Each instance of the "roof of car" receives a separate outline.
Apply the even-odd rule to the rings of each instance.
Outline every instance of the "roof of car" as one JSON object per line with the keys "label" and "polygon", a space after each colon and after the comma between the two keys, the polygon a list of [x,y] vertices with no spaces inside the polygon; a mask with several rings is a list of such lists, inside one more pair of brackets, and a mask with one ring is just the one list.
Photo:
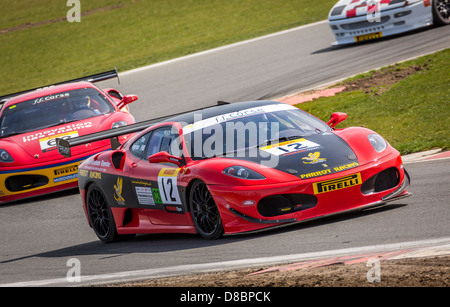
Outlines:
{"label": "roof of car", "polygon": [[[186,125],[191,124],[202,119],[210,118],[239,111],[262,106],[277,104],[282,104],[281,102],[273,101],[255,101],[239,102],[219,105],[205,108],[193,111],[180,115],[173,117],[167,118],[162,122],[178,122],[183,124],[183,126]],[[200,113],[201,117],[202,118],[198,118]]]}
{"label": "roof of car", "polygon": [[96,87],[92,83],[84,81],[80,81],[82,82],[78,82],[60,85],[51,86],[35,90],[22,94],[18,95],[6,100],[5,105],[6,106],[12,105],[20,102],[25,101],[32,99],[65,91],[82,88],[91,87]]}

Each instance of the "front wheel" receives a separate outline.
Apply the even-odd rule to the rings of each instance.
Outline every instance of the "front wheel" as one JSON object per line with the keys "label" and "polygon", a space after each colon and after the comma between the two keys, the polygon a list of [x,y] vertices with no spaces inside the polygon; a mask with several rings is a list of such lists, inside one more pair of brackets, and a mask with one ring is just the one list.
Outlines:
{"label": "front wheel", "polygon": [[433,0],[432,6],[433,20],[436,25],[446,25],[450,24],[450,0]]}
{"label": "front wheel", "polygon": [[92,227],[97,236],[102,242],[107,243],[115,242],[119,239],[119,235],[117,233],[116,227],[112,212],[102,191],[96,184],[94,184],[89,186],[87,193],[86,199],[87,209],[89,220]]}
{"label": "front wheel", "polygon": [[223,233],[223,228],[221,218],[216,204],[205,183],[201,181],[197,181],[191,186],[189,200],[191,215],[198,233],[204,238],[210,240],[218,239]]}

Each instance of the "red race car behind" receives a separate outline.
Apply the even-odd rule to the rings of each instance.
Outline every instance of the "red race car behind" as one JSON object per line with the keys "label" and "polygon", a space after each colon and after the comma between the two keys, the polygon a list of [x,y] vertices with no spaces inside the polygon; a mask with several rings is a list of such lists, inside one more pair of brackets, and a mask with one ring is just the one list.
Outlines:
{"label": "red race car behind", "polygon": [[[98,89],[92,82],[108,79],[118,76],[116,70],[65,82],[60,84],[0,97],[0,204],[11,201],[44,194],[70,188],[77,187],[78,167],[81,162],[92,155],[111,148],[110,141],[104,141],[89,143],[74,149],[74,155],[70,158],[65,158],[58,154],[56,147],[56,138],[68,139],[100,131],[135,123],[135,119],[128,111],[127,104],[137,99],[136,95],[122,96],[117,90],[109,89],[105,92]],[[121,141],[125,141],[128,136],[121,136]]]}
{"label": "red race car behind", "polygon": [[409,177],[403,165],[400,154],[375,132],[364,128],[333,129],[337,124],[346,118],[345,113],[334,113],[328,124],[297,108],[273,101],[255,101],[227,104],[200,110],[160,121],[149,121],[86,137],[58,141],[58,151],[70,156],[70,147],[95,139],[113,137],[121,134],[144,130],[116,149],[97,154],[83,162],[79,168],[79,185],[88,222],[102,242],[112,242],[123,236],[145,233],[171,232],[198,233],[207,239],[216,239],[222,235],[254,231],[318,218],[348,211],[382,205],[389,201],[408,196]]}

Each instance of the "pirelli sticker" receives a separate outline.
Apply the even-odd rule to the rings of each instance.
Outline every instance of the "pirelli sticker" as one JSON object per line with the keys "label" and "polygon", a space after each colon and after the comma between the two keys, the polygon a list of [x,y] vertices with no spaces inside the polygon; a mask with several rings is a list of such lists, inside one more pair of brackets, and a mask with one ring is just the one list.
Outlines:
{"label": "pirelli sticker", "polygon": [[313,184],[314,194],[320,194],[334,191],[343,189],[362,184],[362,181],[360,173],[350,175],[330,180],[320,182],[316,183]]}

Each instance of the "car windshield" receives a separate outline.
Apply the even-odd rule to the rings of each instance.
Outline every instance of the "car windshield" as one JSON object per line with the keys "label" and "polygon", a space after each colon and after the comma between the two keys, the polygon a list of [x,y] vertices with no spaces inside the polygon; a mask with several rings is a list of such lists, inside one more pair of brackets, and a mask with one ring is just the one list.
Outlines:
{"label": "car windshield", "polygon": [[[195,160],[227,155],[239,151],[243,151],[281,142],[293,140],[315,134],[321,134],[331,130],[326,124],[309,114],[297,108],[289,106],[272,105],[274,106],[264,107],[258,112],[253,112],[247,110],[204,120],[186,126],[183,131],[187,149],[191,158]],[[270,108],[275,109],[275,111],[269,111]],[[269,109],[266,113],[263,108]]]}
{"label": "car windshield", "polygon": [[94,88],[83,88],[53,94],[26,101],[21,102],[4,108],[3,112],[0,119],[0,137],[5,137],[37,130],[71,122],[89,118],[115,111],[113,107],[103,94]]}

